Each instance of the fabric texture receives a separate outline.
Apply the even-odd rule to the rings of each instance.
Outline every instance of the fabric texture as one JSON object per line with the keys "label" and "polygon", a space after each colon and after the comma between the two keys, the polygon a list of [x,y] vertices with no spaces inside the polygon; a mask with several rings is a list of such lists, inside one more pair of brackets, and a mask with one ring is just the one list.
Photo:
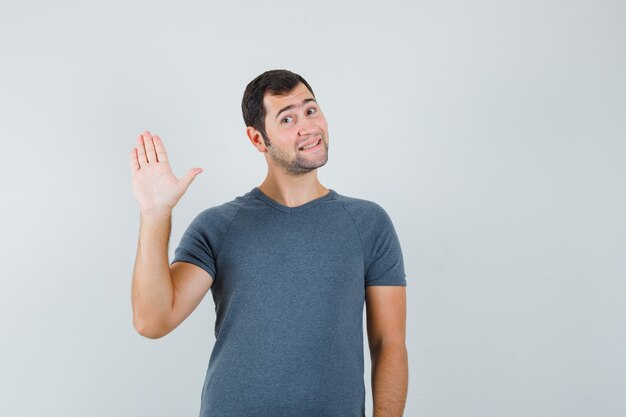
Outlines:
{"label": "fabric texture", "polygon": [[221,205],[205,209],[196,216],[183,234],[171,263],[188,262],[206,270],[214,280],[211,288],[216,314],[214,330],[216,340],[211,354],[201,395],[200,417],[365,417],[365,397],[363,339],[363,313],[366,285],[407,286],[400,243],[390,217],[381,206],[371,201],[344,196],[331,189],[326,195],[296,207],[285,206],[273,200],[256,187],[247,193]]}

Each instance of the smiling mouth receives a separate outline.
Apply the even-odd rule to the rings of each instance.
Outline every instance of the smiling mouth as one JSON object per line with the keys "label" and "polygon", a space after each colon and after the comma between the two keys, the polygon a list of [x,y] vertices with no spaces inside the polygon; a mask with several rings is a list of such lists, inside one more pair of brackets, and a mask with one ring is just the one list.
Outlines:
{"label": "smiling mouth", "polygon": [[317,148],[321,145],[322,139],[320,138],[314,145],[304,148],[300,148],[299,150],[304,152],[312,150]]}

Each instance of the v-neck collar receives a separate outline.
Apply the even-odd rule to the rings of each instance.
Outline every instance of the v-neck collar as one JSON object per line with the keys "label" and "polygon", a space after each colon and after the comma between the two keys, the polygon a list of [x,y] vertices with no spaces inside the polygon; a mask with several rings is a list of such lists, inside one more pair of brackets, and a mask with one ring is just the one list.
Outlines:
{"label": "v-neck collar", "polygon": [[274,200],[262,192],[258,187],[254,187],[251,191],[252,194],[259,199],[274,208],[280,211],[287,213],[294,213],[302,211],[312,207],[322,202],[329,200],[334,199],[337,194],[335,190],[329,188],[329,192],[322,196],[301,205],[294,207],[289,207],[282,204]]}

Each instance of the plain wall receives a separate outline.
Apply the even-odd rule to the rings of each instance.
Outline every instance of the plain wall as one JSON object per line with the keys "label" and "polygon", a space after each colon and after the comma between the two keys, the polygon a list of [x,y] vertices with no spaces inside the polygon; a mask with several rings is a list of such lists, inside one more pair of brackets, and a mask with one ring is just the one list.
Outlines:
{"label": "plain wall", "polygon": [[[209,293],[186,321],[162,340],[142,338],[132,327],[130,287],[138,237],[139,211],[131,189],[130,152],[144,128],[163,137],[176,176],[194,167],[204,168],[174,210],[169,259],[192,218],[203,209],[226,202],[260,184],[266,173],[265,159],[247,140],[240,106],[245,84],[267,69],[286,68],[301,74],[312,86],[329,123],[329,162],[319,170],[320,182],[342,194],[376,201],[391,215],[402,245],[407,273],[409,389],[404,416],[453,417],[543,417],[624,416],[626,376],[626,163],[626,5],[619,1],[386,1],[374,2],[252,2],[3,1],[0,7],[0,100],[1,262],[0,416],[196,416],[199,410],[201,389],[213,344],[214,306]],[[368,417],[372,413],[369,353],[364,339]]]}

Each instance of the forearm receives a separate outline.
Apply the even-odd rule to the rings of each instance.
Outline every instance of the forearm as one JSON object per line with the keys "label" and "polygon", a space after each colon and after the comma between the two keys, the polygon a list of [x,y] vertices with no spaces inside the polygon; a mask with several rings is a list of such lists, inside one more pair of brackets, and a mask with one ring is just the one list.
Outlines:
{"label": "forearm", "polygon": [[405,345],[401,343],[396,344],[383,344],[371,355],[372,361],[372,367],[371,378],[373,398],[373,417],[402,417],[406,400],[408,385],[408,354]]}
{"label": "forearm", "polygon": [[139,238],[135,264],[133,272],[131,295],[133,312],[133,325],[141,334],[147,337],[157,337],[160,330],[160,324],[164,322],[171,311],[173,298],[173,286],[170,273],[168,255],[168,247],[171,228],[171,211],[161,212],[162,213],[147,214],[141,213]]}

